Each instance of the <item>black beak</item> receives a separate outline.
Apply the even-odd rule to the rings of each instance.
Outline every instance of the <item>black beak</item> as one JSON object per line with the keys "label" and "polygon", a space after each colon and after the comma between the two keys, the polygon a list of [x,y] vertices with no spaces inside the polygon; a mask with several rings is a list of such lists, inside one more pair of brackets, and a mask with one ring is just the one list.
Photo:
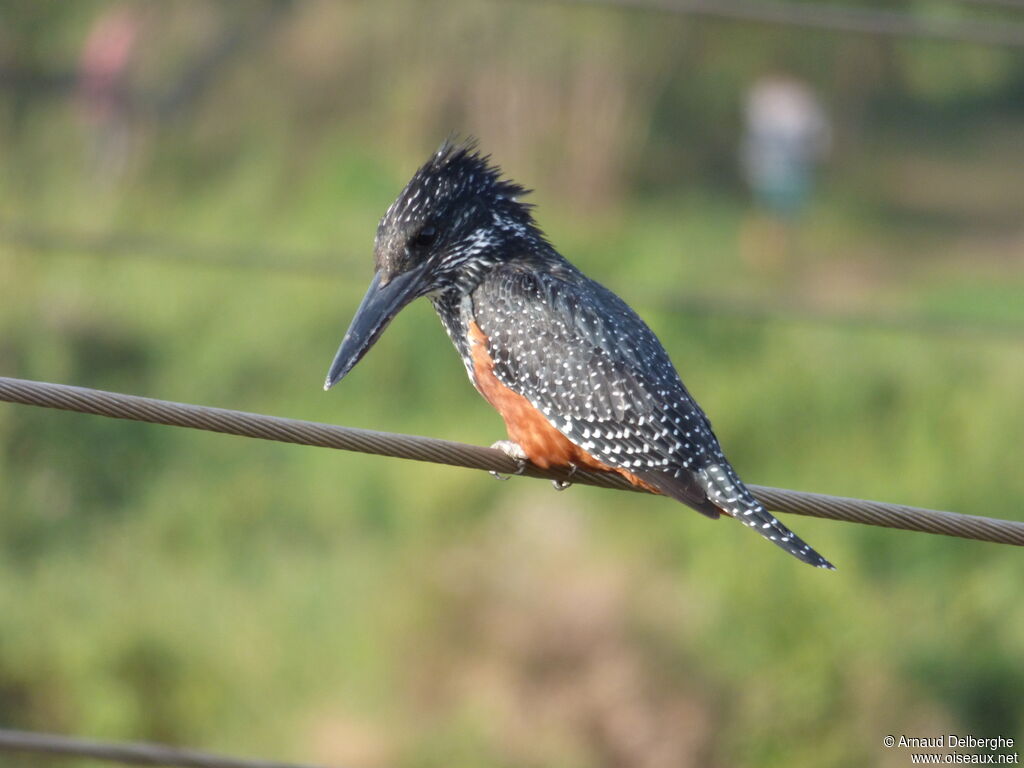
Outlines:
{"label": "black beak", "polygon": [[376,273],[346,333],[328,372],[324,388],[328,390],[349,373],[375,342],[398,312],[419,295],[420,281],[426,270],[426,262],[392,278],[387,283],[382,283],[380,270]]}

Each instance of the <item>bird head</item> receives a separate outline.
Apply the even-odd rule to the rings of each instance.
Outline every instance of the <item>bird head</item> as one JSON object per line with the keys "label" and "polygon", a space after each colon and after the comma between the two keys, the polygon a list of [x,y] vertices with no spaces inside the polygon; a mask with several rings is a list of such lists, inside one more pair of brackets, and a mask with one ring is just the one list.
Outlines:
{"label": "bird head", "polygon": [[489,267],[543,241],[543,236],[536,227],[528,206],[517,199],[529,191],[514,182],[502,178],[500,169],[479,152],[473,140],[457,144],[446,141],[415,174],[383,216],[377,228],[375,247],[375,274],[329,370],[324,389],[330,389],[357,364],[396,315],[415,298],[451,290],[470,290]]}

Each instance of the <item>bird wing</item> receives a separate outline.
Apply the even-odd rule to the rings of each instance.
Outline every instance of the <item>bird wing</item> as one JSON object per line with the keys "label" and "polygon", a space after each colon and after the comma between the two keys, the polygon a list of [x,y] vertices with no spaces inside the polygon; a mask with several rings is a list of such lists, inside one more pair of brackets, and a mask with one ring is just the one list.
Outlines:
{"label": "bird wing", "polygon": [[632,309],[610,291],[568,265],[557,274],[533,271],[511,264],[496,268],[474,292],[474,317],[487,338],[496,378],[511,390],[527,398],[561,434],[604,463],[639,476],[665,493],[714,518],[744,489],[723,455],[707,418],[685,388],[658,339]]}
{"label": "bird wing", "polygon": [[636,476],[668,495],[715,519],[724,511],[799,559],[825,569],[834,567],[778,520],[750,493],[724,456],[708,419],[687,391],[654,333],[621,299],[565,262],[556,272],[531,271],[527,265],[508,264],[494,269],[473,294],[474,319],[486,337],[495,377],[505,386],[526,398],[564,436],[602,462]]}

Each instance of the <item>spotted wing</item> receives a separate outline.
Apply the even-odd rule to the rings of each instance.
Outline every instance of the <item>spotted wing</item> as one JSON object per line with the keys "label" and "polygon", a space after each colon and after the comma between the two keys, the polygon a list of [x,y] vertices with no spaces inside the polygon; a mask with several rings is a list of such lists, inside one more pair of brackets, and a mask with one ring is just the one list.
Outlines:
{"label": "spotted wing", "polygon": [[508,388],[526,397],[561,434],[607,465],[628,471],[674,498],[713,518],[725,511],[806,563],[830,569],[831,565],[768,512],[747,489],[724,456],[708,420],[684,386],[657,337],[623,300],[567,263],[557,272],[539,272],[512,263],[494,270],[474,292],[474,318],[486,336],[496,378]]}
{"label": "spotted wing", "polygon": [[508,266],[495,270],[474,293],[474,316],[488,340],[496,377],[506,386],[525,397],[564,435],[603,463],[629,471],[707,515],[717,518],[720,509],[708,499],[714,491],[713,468],[727,465],[706,417],[686,390],[660,343],[643,321],[616,295],[569,267],[561,276]]}

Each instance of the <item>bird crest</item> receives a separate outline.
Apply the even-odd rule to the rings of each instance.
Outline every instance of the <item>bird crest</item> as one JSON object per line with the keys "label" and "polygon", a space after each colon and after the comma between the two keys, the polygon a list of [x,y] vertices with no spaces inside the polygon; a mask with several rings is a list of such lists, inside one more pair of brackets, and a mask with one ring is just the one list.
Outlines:
{"label": "bird crest", "polygon": [[413,223],[437,214],[442,215],[475,198],[481,198],[480,202],[513,201],[529,193],[528,189],[511,180],[502,178],[502,168],[491,163],[490,156],[480,153],[476,139],[469,138],[462,141],[445,140],[427,162],[416,171],[402,192],[387,211],[381,221],[381,228],[390,223]]}
{"label": "bird crest", "polygon": [[490,156],[480,152],[475,139],[455,140],[450,138],[444,141],[434,154],[419,168],[383,216],[378,226],[376,249],[378,268],[385,268],[387,272],[405,270],[420,257],[444,245],[455,255],[479,251],[481,246],[495,243],[510,236],[534,234],[535,227],[529,205],[519,200],[531,190],[503,176],[501,168],[491,162]]}

